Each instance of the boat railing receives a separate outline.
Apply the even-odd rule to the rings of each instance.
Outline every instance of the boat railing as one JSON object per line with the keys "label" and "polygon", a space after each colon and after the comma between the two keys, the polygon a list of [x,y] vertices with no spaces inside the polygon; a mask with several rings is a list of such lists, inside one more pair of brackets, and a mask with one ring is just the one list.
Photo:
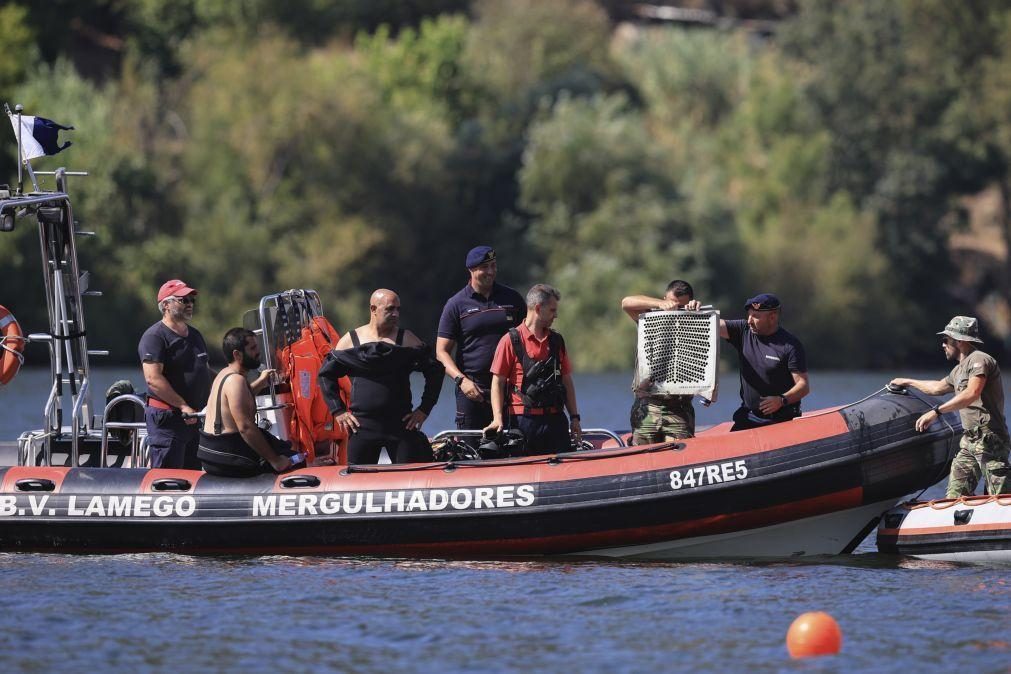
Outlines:
{"label": "boat railing", "polygon": [[110,414],[120,405],[124,403],[131,403],[138,407],[143,415],[145,401],[135,394],[125,394],[112,398],[106,405],[103,418],[101,441],[101,466],[105,467],[108,462],[109,430],[128,430],[131,450],[131,467],[145,467],[149,464],[144,458],[146,446],[146,422],[110,421]]}
{"label": "boat railing", "polygon": [[[91,233],[78,231],[67,189],[67,175],[87,175],[83,172],[70,172],[63,168],[50,172],[39,172],[55,177],[55,191],[40,192],[28,159],[23,163],[36,191],[22,195],[20,181],[16,194],[0,197],[0,231],[14,231],[17,220],[29,215],[36,221],[42,257],[44,286],[49,324],[48,332],[32,333],[25,340],[29,343],[45,343],[49,348],[51,380],[52,384],[43,412],[43,430],[32,435],[34,442],[44,442],[42,457],[51,466],[53,441],[70,441],[71,465],[79,465],[82,439],[92,440],[92,410],[90,398],[90,371],[89,356],[107,355],[107,351],[89,351],[87,345],[87,331],[84,318],[83,295],[98,296],[100,292],[86,289],[91,276],[79,269],[75,240],[77,236]],[[30,461],[38,460],[38,452],[26,450],[18,455]],[[64,427],[64,404],[70,408],[69,428]]]}

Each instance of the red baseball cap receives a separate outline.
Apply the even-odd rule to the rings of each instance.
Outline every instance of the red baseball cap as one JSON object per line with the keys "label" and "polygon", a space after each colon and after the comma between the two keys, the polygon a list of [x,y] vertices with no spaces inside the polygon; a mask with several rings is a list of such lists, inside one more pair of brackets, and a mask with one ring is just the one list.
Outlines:
{"label": "red baseball cap", "polygon": [[162,285],[158,293],[158,297],[157,301],[160,302],[171,296],[182,297],[191,294],[195,295],[199,293],[197,290],[186,285],[184,281],[178,279],[174,279],[166,282]]}

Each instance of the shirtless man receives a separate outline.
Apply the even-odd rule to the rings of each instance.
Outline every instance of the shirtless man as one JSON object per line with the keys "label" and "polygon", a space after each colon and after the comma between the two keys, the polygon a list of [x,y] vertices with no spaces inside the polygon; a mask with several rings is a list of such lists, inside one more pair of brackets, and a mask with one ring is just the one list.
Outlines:
{"label": "shirtless man", "polygon": [[235,327],[224,335],[222,350],[229,363],[217,376],[212,385],[204,425],[200,435],[198,455],[205,471],[215,475],[240,477],[269,472],[281,473],[304,465],[304,457],[292,451],[290,445],[261,429],[255,422],[255,393],[265,387],[274,370],[265,370],[251,383],[247,382],[246,373],[260,365],[260,348],[254,334],[247,329]]}

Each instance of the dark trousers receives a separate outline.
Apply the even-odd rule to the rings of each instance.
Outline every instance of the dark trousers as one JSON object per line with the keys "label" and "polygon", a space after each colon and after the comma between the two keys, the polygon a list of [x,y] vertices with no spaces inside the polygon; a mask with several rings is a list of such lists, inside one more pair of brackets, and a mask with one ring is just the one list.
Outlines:
{"label": "dark trousers", "polygon": [[201,470],[201,463],[197,457],[197,450],[199,439],[198,424],[186,424],[177,412],[146,406],[145,411],[145,420],[147,427],[147,441],[152,468],[180,468]]}
{"label": "dark trousers", "polygon": [[470,400],[458,386],[455,390],[457,410],[455,420],[457,430],[478,430],[482,429],[491,423],[493,417],[490,399],[490,391],[480,384],[485,399],[483,403]]}
{"label": "dark trousers", "polygon": [[405,429],[402,420],[390,420],[383,422],[358,416],[360,427],[348,440],[348,464],[377,464],[381,454],[381,450],[385,447],[392,463],[406,463],[431,462],[433,458],[432,448],[427,437],[419,431]]}
{"label": "dark trousers", "polygon": [[568,420],[563,413],[541,415],[517,415],[513,417],[513,425],[523,433],[525,440],[525,455],[551,454],[571,451],[572,448]]}
{"label": "dark trousers", "polygon": [[789,421],[802,415],[797,405],[790,405],[783,408],[763,422],[757,422],[751,418],[751,412],[748,407],[743,406],[737,409],[733,416],[733,424],[731,432],[764,427],[788,421]]}

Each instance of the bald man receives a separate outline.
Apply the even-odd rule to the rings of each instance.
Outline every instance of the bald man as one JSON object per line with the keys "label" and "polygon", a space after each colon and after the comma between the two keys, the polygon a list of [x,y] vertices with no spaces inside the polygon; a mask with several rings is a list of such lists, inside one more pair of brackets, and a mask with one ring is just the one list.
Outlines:
{"label": "bald man", "polygon": [[[348,459],[350,464],[376,464],[384,447],[393,463],[425,462],[433,460],[429,439],[419,430],[439,398],[444,368],[434,357],[430,348],[413,333],[399,326],[400,300],[396,293],[387,289],[378,289],[370,297],[370,322],[346,333],[324,362],[318,377],[319,384],[335,422],[349,434]],[[414,371],[423,372],[425,387],[419,407],[413,408],[409,374]],[[349,407],[341,400],[338,380],[343,376],[350,377],[352,385]]]}

